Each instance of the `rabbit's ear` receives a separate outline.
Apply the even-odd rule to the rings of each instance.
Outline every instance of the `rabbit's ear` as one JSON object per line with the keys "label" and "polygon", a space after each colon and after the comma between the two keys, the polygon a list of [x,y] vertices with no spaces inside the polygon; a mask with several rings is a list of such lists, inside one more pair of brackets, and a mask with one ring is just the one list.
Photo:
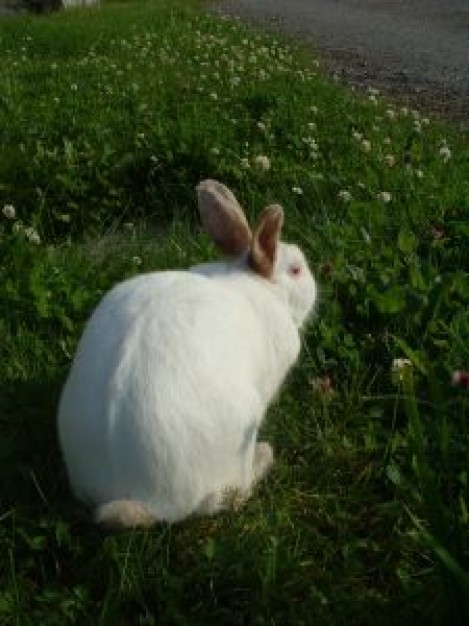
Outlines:
{"label": "rabbit's ear", "polygon": [[253,236],[248,262],[252,270],[265,278],[270,279],[273,273],[275,262],[277,249],[283,222],[284,215],[282,207],[278,205],[271,205],[265,209]]}
{"label": "rabbit's ear", "polygon": [[238,256],[250,248],[252,234],[243,211],[232,192],[226,187],[217,181],[208,179],[201,182],[197,187],[198,205],[203,227],[217,247],[225,254],[231,256]]}

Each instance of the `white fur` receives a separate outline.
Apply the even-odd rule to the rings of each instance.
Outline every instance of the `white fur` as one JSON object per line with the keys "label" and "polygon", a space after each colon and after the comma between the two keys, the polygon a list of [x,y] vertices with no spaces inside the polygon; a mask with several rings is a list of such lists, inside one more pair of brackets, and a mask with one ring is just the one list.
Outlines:
{"label": "white fur", "polygon": [[[231,263],[212,263],[185,271],[154,272],[121,283],[105,296],[87,324],[60,401],[58,420],[60,442],[73,490],[78,498],[97,508],[97,520],[112,525],[148,525],[148,512],[158,520],[177,521],[196,513],[213,513],[227,506],[226,494],[232,490],[248,498],[253,482],[268,470],[273,458],[262,444],[256,448],[257,434],[267,407],[297,358],[300,348],[299,327],[313,308],[317,288],[298,247],[280,243],[272,281],[266,280],[249,271],[243,258]],[[301,264],[301,277],[289,276],[290,264]]]}

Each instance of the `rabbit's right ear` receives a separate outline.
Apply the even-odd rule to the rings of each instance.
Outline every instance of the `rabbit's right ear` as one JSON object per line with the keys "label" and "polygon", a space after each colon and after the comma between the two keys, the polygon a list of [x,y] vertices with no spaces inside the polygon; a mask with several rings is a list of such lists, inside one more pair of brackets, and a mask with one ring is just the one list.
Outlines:
{"label": "rabbit's right ear", "polygon": [[203,227],[217,247],[225,254],[229,256],[239,256],[250,248],[252,234],[243,211],[232,192],[218,181],[208,179],[201,182],[197,187],[198,206]]}
{"label": "rabbit's right ear", "polygon": [[250,252],[248,258],[248,265],[254,272],[267,279],[271,279],[273,274],[279,241],[284,218],[283,208],[279,205],[271,205],[265,209],[253,236]]}

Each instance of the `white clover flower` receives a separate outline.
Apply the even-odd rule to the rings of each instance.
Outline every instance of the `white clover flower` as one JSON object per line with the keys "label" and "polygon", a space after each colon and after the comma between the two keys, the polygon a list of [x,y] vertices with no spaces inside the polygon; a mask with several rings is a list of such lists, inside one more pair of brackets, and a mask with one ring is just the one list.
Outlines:
{"label": "white clover flower", "polygon": [[419,133],[419,135],[422,131],[422,125],[421,121],[416,119],[417,120],[414,120],[413,124],[415,132]]}
{"label": "white clover flower", "polygon": [[439,151],[439,155],[442,159],[444,163],[448,162],[450,160],[451,156],[451,150],[446,144],[441,147]]}
{"label": "white clover flower", "polygon": [[142,260],[140,256],[133,256],[132,259],[132,264],[136,266],[140,266],[142,264]]}
{"label": "white clover flower", "polygon": [[392,370],[395,371],[399,371],[403,369],[412,365],[410,359],[406,358],[394,358],[392,364]]}
{"label": "white clover flower", "polygon": [[217,156],[220,154],[220,149],[217,147],[212,147],[210,151],[212,155]]}
{"label": "white clover flower", "polygon": [[352,198],[352,194],[347,190],[340,190],[338,194],[339,199],[343,201],[344,203],[348,203],[350,202]]}
{"label": "white clover flower", "polygon": [[326,375],[327,376],[317,377],[313,378],[310,382],[314,393],[329,399],[334,393],[334,388],[333,383],[330,377]]}
{"label": "white clover flower", "polygon": [[404,377],[409,370],[410,373],[412,366],[412,362],[407,358],[394,358],[392,364],[391,369],[391,373],[394,383],[402,382],[404,379]]}
{"label": "white clover flower", "polygon": [[297,195],[303,195],[303,189],[301,187],[297,186],[293,186],[291,191]]}
{"label": "white clover flower", "polygon": [[257,155],[253,160],[254,165],[263,171],[267,171],[270,169],[271,165],[270,161],[268,157],[264,155]]}
{"label": "white clover flower", "polygon": [[16,216],[16,212],[15,207],[11,204],[5,204],[2,210],[3,215],[8,219],[14,220]]}
{"label": "white clover flower", "polygon": [[36,230],[32,227],[27,227],[29,228],[25,228],[24,233],[28,241],[33,244],[38,245],[42,242],[39,235]]}
{"label": "white clover flower", "polygon": [[383,144],[388,146],[391,145],[392,141],[390,137],[386,137],[385,139],[384,137]]}
{"label": "white clover flower", "polygon": [[313,137],[303,137],[302,140],[303,143],[307,145],[313,150],[315,151],[318,150],[318,145],[316,141]]}
{"label": "white clover flower", "polygon": [[310,108],[310,110],[313,114],[317,114],[318,112],[318,107],[314,105],[313,104]]}
{"label": "white clover flower", "polygon": [[387,204],[391,202],[392,196],[390,192],[384,191],[382,191],[377,194],[377,199],[385,204]]}
{"label": "white clover flower", "polygon": [[384,160],[385,164],[389,167],[393,167],[395,165],[396,161],[396,159],[394,155],[390,154],[386,154],[384,158]]}
{"label": "white clover flower", "polygon": [[249,160],[248,158],[242,158],[240,162],[241,166],[245,169],[249,169],[250,165]]}
{"label": "white clover flower", "polygon": [[365,153],[367,153],[371,152],[372,146],[371,141],[363,139],[361,143],[363,149]]}
{"label": "white clover flower", "polygon": [[418,179],[422,179],[424,176],[424,174],[422,170],[421,169],[417,169],[416,171],[415,169],[415,175]]}
{"label": "white clover flower", "polygon": [[452,385],[456,386],[461,387],[469,388],[469,371],[457,370],[452,373],[451,380]]}
{"label": "white clover flower", "polygon": [[395,120],[397,116],[397,114],[395,110],[390,108],[386,110],[386,114],[389,120]]}
{"label": "white clover flower", "polygon": [[353,131],[352,135],[354,139],[358,141],[362,141],[363,137],[363,134],[358,131]]}

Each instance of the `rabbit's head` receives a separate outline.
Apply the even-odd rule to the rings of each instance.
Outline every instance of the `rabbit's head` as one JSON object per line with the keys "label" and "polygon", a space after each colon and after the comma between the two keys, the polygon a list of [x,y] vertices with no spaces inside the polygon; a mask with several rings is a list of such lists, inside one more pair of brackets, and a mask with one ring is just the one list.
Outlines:
{"label": "rabbit's head", "polygon": [[256,227],[252,231],[236,198],[230,190],[219,182],[209,179],[201,182],[197,187],[199,209],[203,226],[205,230],[219,249],[227,256],[243,259],[247,266],[252,272],[278,286],[286,296],[293,320],[299,328],[313,309],[316,299],[317,291],[316,284],[303,254],[298,246],[281,242],[280,237],[284,216],[282,207],[278,205],[270,205],[264,210]]}

